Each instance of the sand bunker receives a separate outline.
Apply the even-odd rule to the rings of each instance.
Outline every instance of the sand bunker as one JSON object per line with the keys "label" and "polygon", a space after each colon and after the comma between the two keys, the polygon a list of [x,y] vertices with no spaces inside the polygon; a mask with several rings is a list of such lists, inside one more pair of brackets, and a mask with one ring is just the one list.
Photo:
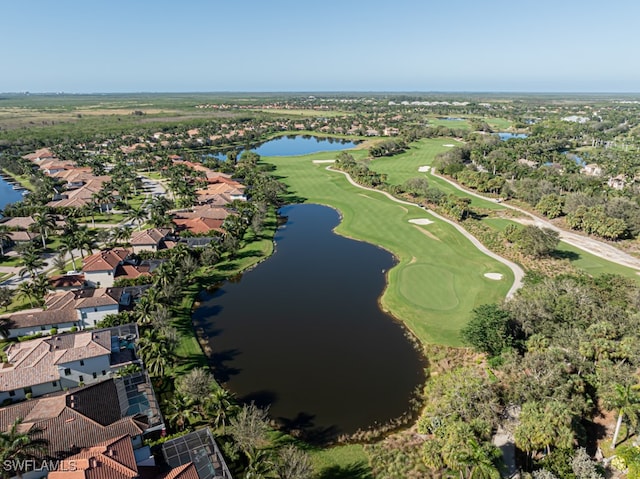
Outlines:
{"label": "sand bunker", "polygon": [[487,273],[483,275],[488,279],[497,280],[501,280],[503,277],[503,275],[499,273]]}
{"label": "sand bunker", "polygon": [[455,145],[453,144],[445,144],[442,146],[447,147],[455,147]]}
{"label": "sand bunker", "polygon": [[434,222],[430,220],[425,218],[420,218],[418,219],[413,219],[409,220],[410,223],[420,225],[426,225],[431,224]]}
{"label": "sand bunker", "polygon": [[429,171],[431,167],[429,166],[420,166],[418,169],[419,172],[427,172]]}
{"label": "sand bunker", "polygon": [[313,160],[312,162],[317,164],[328,163],[333,163],[337,160]]}

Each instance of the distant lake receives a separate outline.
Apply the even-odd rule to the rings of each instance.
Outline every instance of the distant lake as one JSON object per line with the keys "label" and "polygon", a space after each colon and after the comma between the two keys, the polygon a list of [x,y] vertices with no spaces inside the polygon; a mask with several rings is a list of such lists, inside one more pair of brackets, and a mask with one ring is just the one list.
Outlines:
{"label": "distant lake", "polygon": [[500,132],[498,135],[500,139],[500,140],[505,141],[512,138],[521,139],[526,138],[529,136],[527,134],[521,133]]}
{"label": "distant lake", "polygon": [[14,203],[22,200],[23,198],[22,191],[18,191],[13,189],[12,185],[9,184],[5,178],[0,176],[0,209],[4,209],[7,204]]}
{"label": "distant lake", "polygon": [[[339,151],[356,147],[357,143],[350,141],[341,139],[311,136],[305,135],[291,135],[277,138],[268,141],[250,150],[255,152],[261,156],[297,156],[315,153],[323,151]],[[226,160],[226,153],[219,153],[217,154],[208,154],[203,156],[215,157],[221,160]]]}
{"label": "distant lake", "polygon": [[339,236],[332,231],[339,222],[339,214],[331,208],[312,204],[285,206],[279,213],[288,219],[276,232],[276,253],[253,270],[230,282],[225,282],[214,293],[202,293],[201,304],[194,313],[194,324],[206,332],[212,352],[212,363],[216,377],[242,400],[270,406],[270,414],[287,429],[303,431],[307,439],[322,442],[342,433],[351,433],[400,416],[409,411],[412,392],[424,383],[424,360],[407,337],[403,326],[379,308],[378,301],[386,283],[385,272],[395,264],[393,256],[378,247]]}
{"label": "distant lake", "polygon": [[577,165],[582,167],[586,165],[586,162],[583,157],[580,156],[574,153],[568,152],[564,152],[564,153],[568,158],[573,160]]}

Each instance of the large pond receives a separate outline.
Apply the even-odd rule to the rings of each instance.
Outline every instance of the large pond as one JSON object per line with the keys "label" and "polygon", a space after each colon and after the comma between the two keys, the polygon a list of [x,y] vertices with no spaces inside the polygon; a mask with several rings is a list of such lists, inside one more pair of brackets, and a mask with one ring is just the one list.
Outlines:
{"label": "large pond", "polygon": [[[304,135],[290,135],[276,138],[268,141],[250,150],[262,156],[298,156],[310,154],[323,151],[339,151],[355,147],[357,143],[346,140],[334,138],[329,138]],[[226,160],[226,153],[218,153],[216,154],[207,154],[203,156],[215,157],[221,160]]]}
{"label": "large pond", "polygon": [[332,229],[340,222],[336,210],[321,205],[305,204],[284,207],[280,212],[287,220],[276,232],[276,251],[272,257],[235,281],[223,283],[214,293],[204,293],[201,304],[194,314],[194,324],[203,330],[212,349],[211,359],[217,378],[241,399],[270,407],[271,416],[289,430],[299,430],[308,440],[323,442],[343,433],[350,433],[389,421],[409,411],[412,394],[424,381],[424,361],[399,323],[379,309],[378,300],[385,286],[385,272],[395,264],[391,254],[375,246],[338,236]]}

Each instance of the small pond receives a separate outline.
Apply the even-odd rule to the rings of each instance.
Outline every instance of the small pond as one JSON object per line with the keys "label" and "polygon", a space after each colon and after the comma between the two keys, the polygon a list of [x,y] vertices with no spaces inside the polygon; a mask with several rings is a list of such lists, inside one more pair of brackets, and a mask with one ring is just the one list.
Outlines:
{"label": "small pond", "polygon": [[500,140],[505,141],[513,138],[518,139],[528,138],[528,134],[520,133],[501,132],[496,134],[499,136]]}
{"label": "small pond", "polygon": [[211,361],[218,379],[241,399],[270,407],[270,414],[287,429],[300,431],[310,441],[324,442],[342,434],[384,423],[409,411],[412,394],[424,381],[424,363],[400,323],[380,310],[378,300],[386,284],[385,272],[395,264],[393,256],[378,247],[339,236],[331,230],[340,222],[336,210],[321,205],[305,204],[284,207],[280,212],[287,220],[276,233],[276,251],[272,257],[234,281],[225,283],[212,293],[203,293],[201,304],[194,314],[194,324],[203,330],[212,349]]}

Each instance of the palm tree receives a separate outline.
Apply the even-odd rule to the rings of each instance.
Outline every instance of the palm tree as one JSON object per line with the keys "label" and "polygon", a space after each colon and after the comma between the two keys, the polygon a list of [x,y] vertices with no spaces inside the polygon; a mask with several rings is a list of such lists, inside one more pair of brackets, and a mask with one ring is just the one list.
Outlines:
{"label": "palm tree", "polygon": [[60,253],[52,260],[52,264],[55,269],[61,271],[63,274],[66,270],[66,261],[64,253]]}
{"label": "palm tree", "polygon": [[137,224],[138,228],[139,232],[143,223],[147,220],[148,216],[148,212],[144,209],[140,207],[140,208],[131,207],[128,211],[126,218],[133,223]]}
{"label": "palm tree", "polygon": [[202,422],[202,417],[197,409],[193,400],[177,393],[176,392],[166,406],[166,417],[170,425],[178,431],[183,431],[187,427],[193,426],[201,422]]}
{"label": "palm tree", "polygon": [[74,234],[75,245],[80,251],[82,259],[84,259],[84,250],[89,254],[93,254],[93,249],[97,247],[97,242],[96,244],[94,233],[86,227],[80,227]]}
{"label": "palm tree", "polygon": [[126,244],[130,239],[132,234],[131,229],[128,225],[121,225],[112,230],[112,236],[113,240],[116,245],[120,243]]}
{"label": "palm tree", "polygon": [[233,417],[239,409],[239,407],[235,402],[233,394],[223,387],[218,387],[204,399],[203,408],[205,416],[212,424],[217,429],[221,428],[224,435],[225,427],[230,417]]}
{"label": "palm tree", "polygon": [[46,264],[44,260],[40,255],[35,249],[28,249],[22,256],[21,261],[23,268],[19,272],[20,277],[22,278],[28,273],[33,277],[39,268],[43,268]]}
{"label": "palm tree", "polygon": [[37,274],[33,276],[31,282],[33,286],[33,290],[37,297],[40,301],[46,296],[47,292],[51,289],[51,285],[46,275],[42,274]]}
{"label": "palm tree", "polygon": [[176,343],[169,341],[167,337],[154,329],[148,329],[138,341],[138,351],[148,371],[151,376],[159,377],[163,376],[167,367],[169,367],[175,351]]}
{"label": "palm tree", "polygon": [[640,396],[638,393],[638,385],[625,384],[627,385],[614,384],[614,393],[615,395],[613,400],[614,406],[618,411],[618,417],[611,445],[611,449],[615,449],[617,443],[618,437],[623,419],[626,415],[630,424],[635,427],[637,426],[640,412]]}
{"label": "palm tree", "polygon": [[33,300],[38,298],[38,292],[33,282],[26,282],[26,281],[19,284],[17,291],[17,298],[27,298],[32,308],[35,306]]}
{"label": "palm tree", "polygon": [[11,241],[11,237],[10,233],[6,230],[6,227],[0,227],[0,257],[4,257],[4,251],[5,243],[8,243],[7,244]]}
{"label": "palm tree", "polygon": [[34,229],[40,233],[42,241],[43,249],[46,248],[46,239],[48,239],[48,234],[55,229],[55,219],[53,215],[45,211],[41,211],[33,215],[34,222],[30,228]]}
{"label": "palm tree", "polygon": [[[16,465],[27,460],[31,460],[40,458],[46,453],[48,442],[44,439],[40,437],[42,430],[38,428],[32,428],[23,433],[21,429],[23,418],[16,418],[10,428],[4,432],[0,432],[0,464],[5,465],[14,461]],[[23,471],[12,471],[2,467],[0,471],[2,471],[2,478],[9,478],[16,474],[21,477]]]}
{"label": "palm tree", "polygon": [[61,248],[60,253],[64,258],[68,252],[71,258],[74,271],[76,268],[75,260],[73,252],[76,247],[76,240],[74,234],[66,234],[61,237]]}

